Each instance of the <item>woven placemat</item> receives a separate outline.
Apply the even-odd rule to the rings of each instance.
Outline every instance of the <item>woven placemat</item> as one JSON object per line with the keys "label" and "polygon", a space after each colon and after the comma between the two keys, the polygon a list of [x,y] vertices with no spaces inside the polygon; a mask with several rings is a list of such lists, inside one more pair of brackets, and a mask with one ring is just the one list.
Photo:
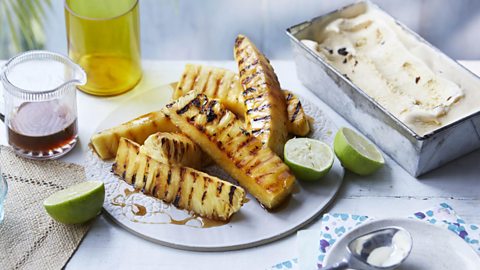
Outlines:
{"label": "woven placemat", "polygon": [[43,200],[51,194],[74,184],[85,180],[85,174],[82,166],[55,161],[35,161],[17,157],[9,147],[0,146],[0,168],[2,175],[7,181],[9,190],[6,198],[4,223],[0,225],[0,269],[62,269],[73,254],[89,228],[91,224],[75,225],[63,225],[51,219],[45,211],[42,204]]}

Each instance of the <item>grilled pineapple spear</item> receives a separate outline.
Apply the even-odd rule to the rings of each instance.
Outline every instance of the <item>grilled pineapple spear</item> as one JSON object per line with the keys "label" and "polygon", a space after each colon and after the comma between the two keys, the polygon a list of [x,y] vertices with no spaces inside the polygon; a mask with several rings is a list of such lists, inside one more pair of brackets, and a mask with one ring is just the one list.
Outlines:
{"label": "grilled pineapple spear", "polygon": [[243,115],[245,111],[243,103],[243,98],[241,94],[243,92],[243,88],[239,81],[238,75],[231,71],[226,69],[192,64],[187,64],[184,70],[173,94],[173,99],[177,99],[192,90],[205,94],[210,97],[220,99],[227,108],[238,115]]}
{"label": "grilled pineapple spear", "polygon": [[167,105],[162,111],[179,129],[196,143],[220,166],[243,186],[267,208],[275,208],[290,194],[295,183],[295,179],[289,169],[275,153],[267,147],[257,138],[244,128],[244,124],[233,112],[226,110],[218,100],[210,99],[205,95],[191,91],[186,95]]}
{"label": "grilled pineapple spear", "polygon": [[295,135],[300,136],[306,136],[310,131],[310,126],[308,118],[304,111],[300,101],[294,94],[287,90],[283,90],[287,107],[288,124],[287,125],[289,132]]}
{"label": "grilled pineapple spear", "polygon": [[198,169],[202,167],[202,157],[204,157],[203,150],[191,140],[183,134],[179,133],[158,132],[149,136],[140,148],[140,152],[143,153],[160,162],[174,164]]}
{"label": "grilled pineapple spear", "polygon": [[247,37],[240,35],[235,39],[234,53],[238,66],[241,83],[245,89],[242,94],[246,108],[245,119],[248,127],[252,134],[261,140],[263,144],[271,149],[280,156],[283,156],[283,151],[284,145],[287,139],[287,115],[285,99],[276,75],[268,60]]}
{"label": "grilled pineapple spear", "polygon": [[[221,68],[204,66],[193,64],[187,64],[184,70],[173,94],[173,98],[176,99],[185,94],[191,90],[195,90],[199,93],[205,94],[211,98],[219,99],[225,107],[239,116],[244,117],[246,111],[243,96],[243,88],[237,75],[232,71]],[[305,113],[298,98],[294,94],[289,91],[283,90],[287,107],[287,113],[288,117],[287,128],[288,132],[297,136],[306,136],[310,131],[310,127]]]}
{"label": "grilled pineapple spear", "polygon": [[113,168],[113,172],[129,184],[133,182],[136,188],[142,190],[143,193],[150,195],[183,209],[192,211],[200,216],[223,221],[228,220],[236,212],[240,210],[245,198],[245,191],[240,187],[207,174],[193,169],[172,164],[164,163],[158,161],[145,154],[140,152],[140,145],[126,138],[120,138],[118,150]]}
{"label": "grilled pineapple spear", "polygon": [[148,136],[158,131],[169,132],[177,131],[177,128],[159,111],[153,112],[141,116],[128,122],[122,124],[95,134],[91,138],[91,144],[96,152],[102,160],[114,158],[117,151],[120,137],[124,137],[130,139],[138,143],[143,143]]}

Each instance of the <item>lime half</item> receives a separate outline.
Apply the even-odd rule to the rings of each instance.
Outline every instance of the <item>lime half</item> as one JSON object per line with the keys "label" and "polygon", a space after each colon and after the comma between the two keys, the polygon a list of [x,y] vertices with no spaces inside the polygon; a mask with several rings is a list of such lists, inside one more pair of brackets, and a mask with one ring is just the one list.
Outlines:
{"label": "lime half", "polygon": [[332,166],[334,161],[334,154],[330,147],[326,144],[318,140],[306,138],[292,138],[285,144],[284,155],[284,161],[290,168],[298,179],[310,181],[318,180],[328,173]]}
{"label": "lime half", "polygon": [[334,145],[334,149],[335,153],[345,168],[359,175],[370,175],[384,165],[384,159],[381,153],[376,146],[354,131],[345,127],[340,129],[335,136]]}
{"label": "lime half", "polygon": [[83,223],[95,217],[100,211],[103,205],[105,195],[105,191],[103,182],[97,181],[86,181],[57,192],[48,197],[43,204],[48,214],[54,219],[59,222],[67,224],[72,224]]}

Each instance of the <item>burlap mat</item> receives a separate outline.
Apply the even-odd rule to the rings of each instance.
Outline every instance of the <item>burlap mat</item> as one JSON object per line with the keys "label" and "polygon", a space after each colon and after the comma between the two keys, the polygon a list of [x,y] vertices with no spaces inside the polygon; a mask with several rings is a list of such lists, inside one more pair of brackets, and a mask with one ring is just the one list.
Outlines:
{"label": "burlap mat", "polygon": [[17,157],[9,147],[0,146],[0,168],[3,177],[7,180],[9,189],[6,200],[4,222],[0,226],[0,269],[60,269],[65,266],[89,228],[91,224],[77,225],[64,225],[56,222],[47,215],[42,204],[43,200],[51,194],[74,184],[85,180],[84,170],[82,166],[55,161],[33,161]]}

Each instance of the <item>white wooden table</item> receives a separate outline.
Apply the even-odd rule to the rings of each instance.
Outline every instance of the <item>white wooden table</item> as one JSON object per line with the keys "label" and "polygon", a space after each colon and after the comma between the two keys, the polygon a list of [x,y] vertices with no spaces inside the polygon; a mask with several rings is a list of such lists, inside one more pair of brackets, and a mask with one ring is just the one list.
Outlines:
{"label": "white wooden table", "polygon": [[[480,224],[480,151],[476,151],[418,179],[412,177],[387,156],[386,166],[373,176],[360,177],[347,172],[344,183],[336,199],[327,211],[332,212],[345,212],[380,217],[402,217],[410,214],[417,210],[422,210],[443,202],[450,204],[467,222]],[[295,257],[295,234],[270,244],[240,251],[207,253],[176,250],[158,245],[142,239],[119,227],[107,217],[101,216],[94,222],[93,226],[68,264],[66,269],[264,269],[279,262]],[[74,151],[61,160],[82,164],[84,154],[90,137],[104,117],[132,96],[144,91],[178,80],[186,61],[171,62],[161,61],[143,61],[144,77],[141,83],[133,90],[121,96],[101,98],[79,93],[78,100],[80,142]],[[318,104],[338,126],[350,126],[347,122],[306,89],[297,79],[294,63],[290,61],[273,61],[273,65],[277,73],[283,88],[289,89]],[[236,66],[233,61],[213,62],[201,61],[197,63],[226,67],[235,70]],[[464,65],[480,74],[480,62],[466,61]],[[0,142],[5,144],[5,129],[1,128]],[[312,228],[319,226],[318,220],[307,227]],[[268,224],[258,224],[258,226],[268,226]]]}

